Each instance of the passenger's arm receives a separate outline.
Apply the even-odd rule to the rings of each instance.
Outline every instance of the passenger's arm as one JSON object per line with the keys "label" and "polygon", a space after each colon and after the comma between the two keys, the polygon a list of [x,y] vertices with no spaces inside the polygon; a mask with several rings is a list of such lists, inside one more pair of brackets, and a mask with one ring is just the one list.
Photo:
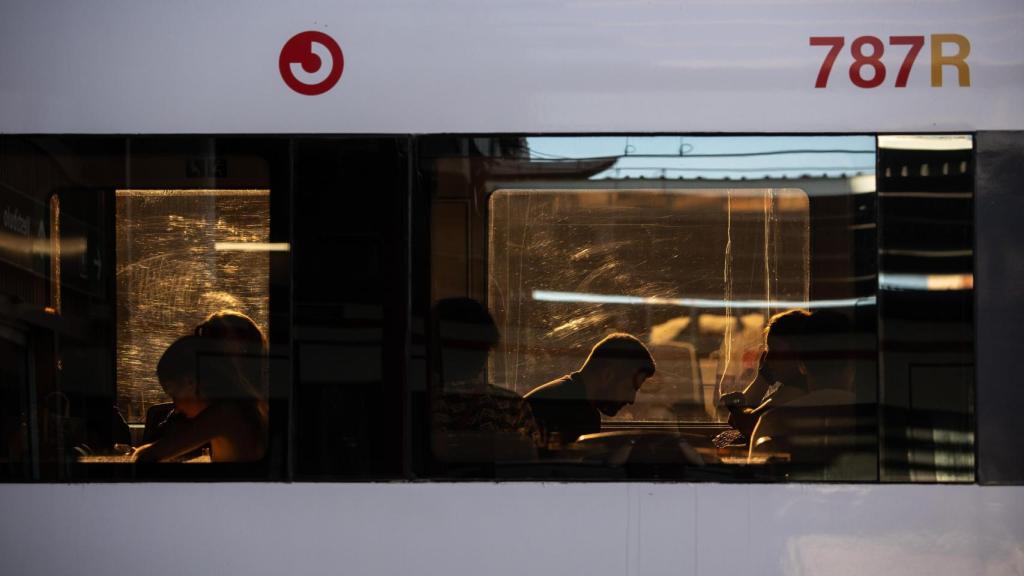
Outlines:
{"label": "passenger's arm", "polygon": [[754,430],[761,416],[774,405],[771,397],[755,408],[744,408],[731,412],[729,422],[732,426],[741,432],[748,438],[752,439]]}
{"label": "passenger's arm", "polygon": [[139,462],[155,462],[171,460],[200,448],[222,434],[222,410],[219,405],[215,404],[210,406],[194,418],[190,419],[183,419],[167,430],[161,438],[149,444],[139,447],[135,453],[135,460]]}
{"label": "passenger's arm", "polygon": [[748,464],[756,464],[763,463],[765,454],[771,455],[776,450],[776,440],[769,435],[769,430],[770,426],[764,420],[759,418],[755,423],[750,436],[750,441],[748,447],[748,454],[747,458]]}

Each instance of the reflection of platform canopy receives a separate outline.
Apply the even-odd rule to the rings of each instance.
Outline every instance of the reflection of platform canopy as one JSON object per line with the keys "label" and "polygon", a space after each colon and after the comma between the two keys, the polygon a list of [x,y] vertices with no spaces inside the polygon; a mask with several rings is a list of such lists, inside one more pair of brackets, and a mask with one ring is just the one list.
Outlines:
{"label": "reflection of platform canopy", "polygon": [[525,161],[520,158],[488,158],[484,164],[489,175],[500,178],[514,178],[535,179],[539,178],[568,179],[587,178],[608,169],[616,163],[618,157],[554,160],[535,160]]}

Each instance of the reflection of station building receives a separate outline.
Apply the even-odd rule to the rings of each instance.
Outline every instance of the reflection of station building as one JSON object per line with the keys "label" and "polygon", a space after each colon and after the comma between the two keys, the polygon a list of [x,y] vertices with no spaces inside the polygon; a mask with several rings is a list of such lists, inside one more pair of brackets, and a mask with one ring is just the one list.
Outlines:
{"label": "reflection of station building", "polygon": [[952,481],[973,478],[974,470],[974,290],[974,170],[973,153],[970,138],[951,139],[946,149],[925,149],[903,145],[896,136],[892,145],[883,144],[879,149],[878,208],[879,236],[879,343],[880,377],[885,384],[878,399],[884,407],[880,462],[901,481],[929,480]]}

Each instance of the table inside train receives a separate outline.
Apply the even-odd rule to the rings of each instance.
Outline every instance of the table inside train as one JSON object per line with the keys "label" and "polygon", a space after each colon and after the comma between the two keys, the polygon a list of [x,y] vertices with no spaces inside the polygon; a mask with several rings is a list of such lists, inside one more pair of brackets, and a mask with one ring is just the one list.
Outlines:
{"label": "table inside train", "polygon": [[[117,453],[115,454],[92,454],[79,456],[76,461],[81,464],[129,464],[134,463],[134,456],[130,453]],[[176,462],[177,463],[194,464],[211,463],[211,457],[207,454],[202,454],[194,457]]]}

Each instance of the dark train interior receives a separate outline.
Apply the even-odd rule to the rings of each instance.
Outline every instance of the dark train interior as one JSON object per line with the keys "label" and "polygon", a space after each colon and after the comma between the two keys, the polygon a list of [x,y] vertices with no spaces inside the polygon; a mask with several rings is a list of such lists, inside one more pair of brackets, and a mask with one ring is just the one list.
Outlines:
{"label": "dark train interior", "polygon": [[[607,479],[642,478],[731,481],[974,482],[974,148],[971,136],[627,136],[471,135],[387,136],[2,136],[0,140],[0,263],[1,475],[6,481],[157,480]],[[498,331],[476,380],[515,405],[534,388],[580,368],[594,343],[613,331],[629,333],[645,345],[658,367],[629,405],[601,419],[600,433],[518,449],[490,428],[438,430],[444,384],[436,307],[444,299],[473,299],[485,308]],[[154,372],[162,351],[213,313],[229,308],[250,317],[267,338],[265,369],[268,418],[265,454],[253,462],[210,461],[209,450],[189,462],[211,462],[202,466],[135,463],[130,456],[152,432],[151,409],[171,402]],[[723,395],[742,392],[760,372],[769,318],[792,308],[826,313],[843,327],[803,343],[800,371],[813,362],[841,362],[849,376],[842,409],[795,405],[786,416],[788,430],[722,444],[715,439],[731,428]]]}

